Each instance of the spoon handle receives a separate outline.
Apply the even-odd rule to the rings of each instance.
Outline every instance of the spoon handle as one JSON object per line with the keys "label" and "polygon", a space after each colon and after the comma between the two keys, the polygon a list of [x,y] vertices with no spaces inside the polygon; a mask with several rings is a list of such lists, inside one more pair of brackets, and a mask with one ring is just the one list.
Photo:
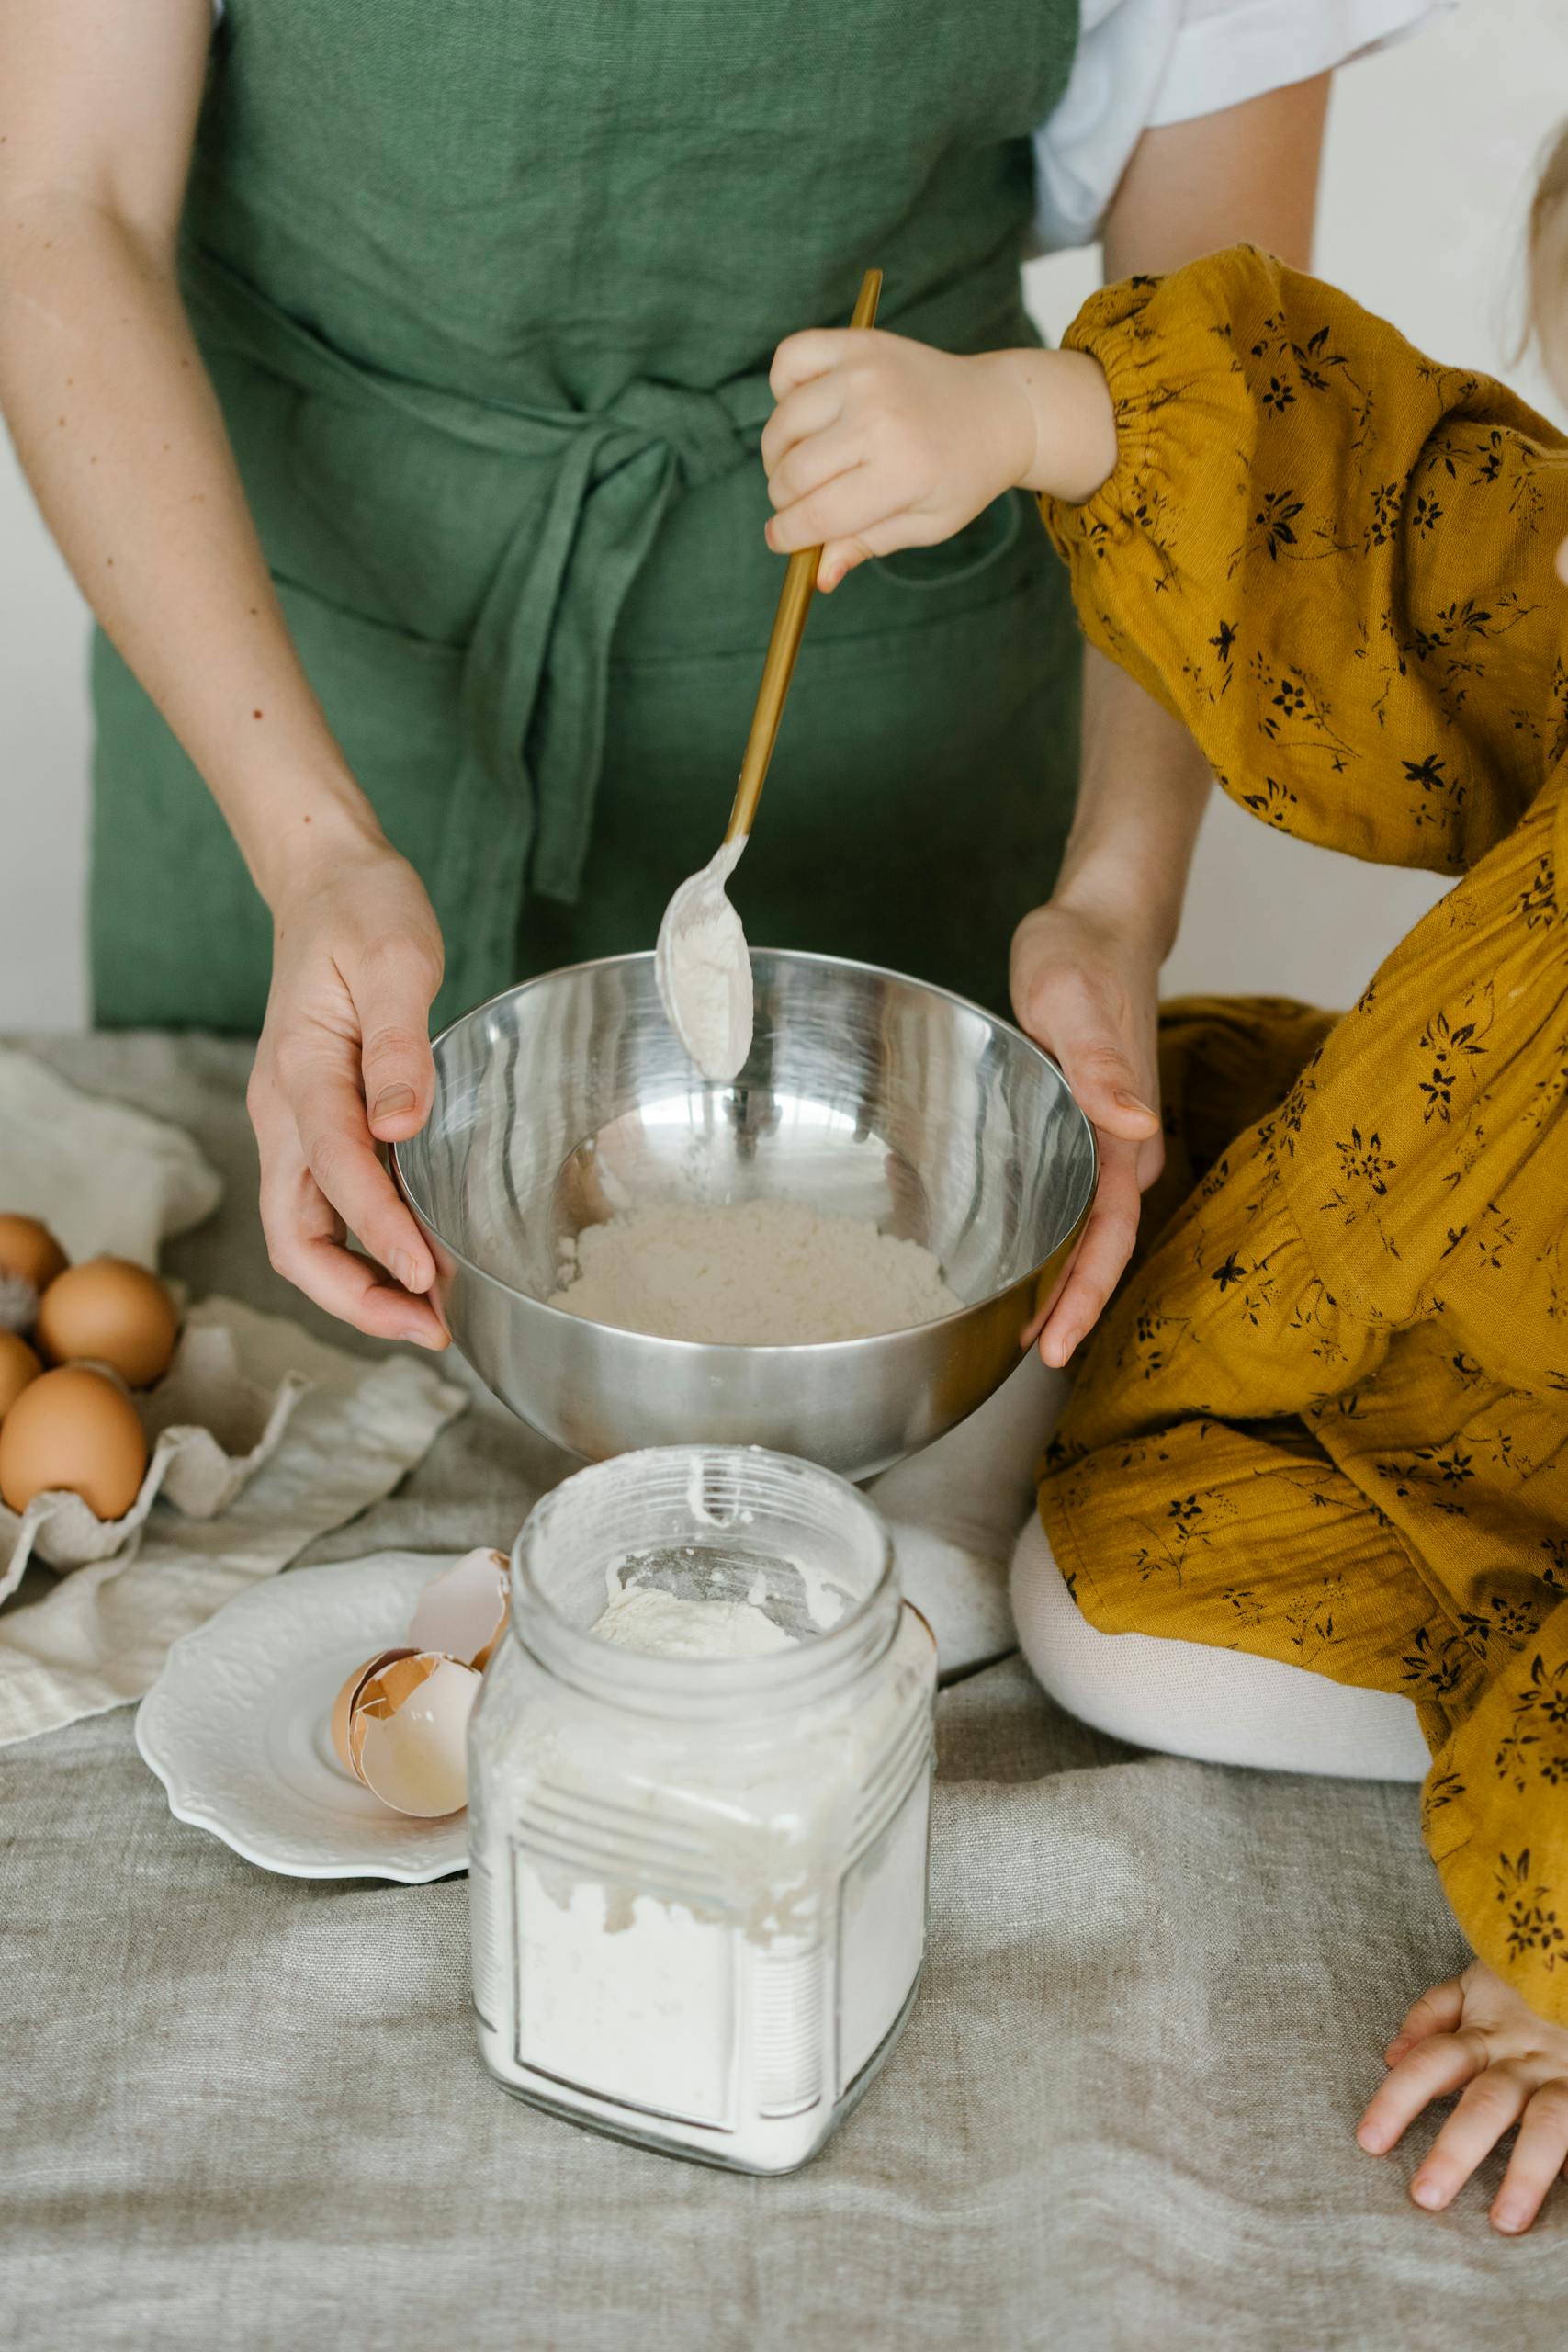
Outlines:
{"label": "spoon handle", "polygon": [[[800,549],[789,558],[773,622],[731,813],[724,838],[727,843],[750,832],[775,742],[817,580],[822,547]],[[882,284],[882,271],[873,268],[865,273],[851,322],[852,329],[869,328],[874,323]]]}

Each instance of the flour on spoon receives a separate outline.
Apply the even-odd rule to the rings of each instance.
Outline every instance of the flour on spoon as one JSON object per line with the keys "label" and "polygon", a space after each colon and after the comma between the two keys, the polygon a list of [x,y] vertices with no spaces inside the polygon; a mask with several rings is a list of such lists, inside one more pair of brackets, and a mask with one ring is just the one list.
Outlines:
{"label": "flour on spoon", "polygon": [[705,867],[681,884],[669,903],[658,935],[655,975],[665,1012],[687,1053],[706,1080],[723,1083],[737,1076],[750,1054],[753,1022],[753,994],[750,957],[742,924],[724,889],[746,846],[748,836],[742,835],[723,845]]}

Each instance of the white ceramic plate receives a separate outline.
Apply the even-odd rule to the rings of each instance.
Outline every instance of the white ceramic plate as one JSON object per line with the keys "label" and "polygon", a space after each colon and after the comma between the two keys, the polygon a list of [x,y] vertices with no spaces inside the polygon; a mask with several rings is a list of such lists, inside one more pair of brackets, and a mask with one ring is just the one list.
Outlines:
{"label": "white ceramic plate", "polygon": [[290,1571],[258,1583],[172,1646],[162,1673],[138,1710],[135,1729],[139,1752],[164,1785],[175,1817],[210,1831],[244,1858],[276,1872],[305,1878],[371,1878],[423,1883],[467,1868],[466,1815],[425,1822],[391,1813],[347,1773],[333,1751],[329,1723],[333,1702],[350,1670],[378,1651],[401,1643],[416,1598],[450,1558],[388,1550],[355,1561]]}

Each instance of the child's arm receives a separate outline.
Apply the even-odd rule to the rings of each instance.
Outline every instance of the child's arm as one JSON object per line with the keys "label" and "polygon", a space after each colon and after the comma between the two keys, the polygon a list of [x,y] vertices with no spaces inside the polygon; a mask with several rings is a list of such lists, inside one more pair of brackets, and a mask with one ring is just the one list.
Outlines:
{"label": "child's arm", "polygon": [[[1379,861],[1461,871],[1514,825],[1568,734],[1568,672],[1559,655],[1564,615],[1551,555],[1568,529],[1568,458],[1562,437],[1501,386],[1427,362],[1392,329],[1336,290],[1241,246],[1158,280],[1133,280],[1092,299],[1069,335],[1070,352],[924,363],[846,353],[847,336],[794,338],[780,350],[781,379],[793,386],[763,438],[781,510],[770,527],[781,549],[825,538],[830,577],[860,554],[943,537],[1008,483],[1044,483],[1046,523],[1067,562],[1086,633],[1193,731],[1225,790],[1268,822]],[[1071,361],[1102,369],[1108,394]],[[1114,451],[1105,438],[1107,398],[1114,416]]]}

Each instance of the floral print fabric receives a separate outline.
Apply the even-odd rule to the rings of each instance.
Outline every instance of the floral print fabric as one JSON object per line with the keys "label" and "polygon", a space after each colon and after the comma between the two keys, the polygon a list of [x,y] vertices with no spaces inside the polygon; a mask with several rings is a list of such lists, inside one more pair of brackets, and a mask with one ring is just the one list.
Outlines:
{"label": "floral print fabric", "polygon": [[1344,296],[1245,248],[1096,296],[1067,339],[1103,364],[1117,408],[1121,458],[1112,480],[1082,508],[1043,503],[1089,635],[1192,729],[1225,792],[1269,824],[1364,858],[1461,875],[1341,1020],[1279,1001],[1171,1007],[1165,1022],[1168,1170],[1145,1227],[1155,1238],[1095,1336],[1042,1477],[1041,1509],[1057,1559],[1091,1622],[1251,1650],[1415,1700],[1433,1752],[1423,1824],[1451,1905],[1472,1946],[1544,2015],[1568,2018],[1568,599],[1551,567],[1568,524],[1568,449],[1554,431],[1496,384],[1432,364]]}

